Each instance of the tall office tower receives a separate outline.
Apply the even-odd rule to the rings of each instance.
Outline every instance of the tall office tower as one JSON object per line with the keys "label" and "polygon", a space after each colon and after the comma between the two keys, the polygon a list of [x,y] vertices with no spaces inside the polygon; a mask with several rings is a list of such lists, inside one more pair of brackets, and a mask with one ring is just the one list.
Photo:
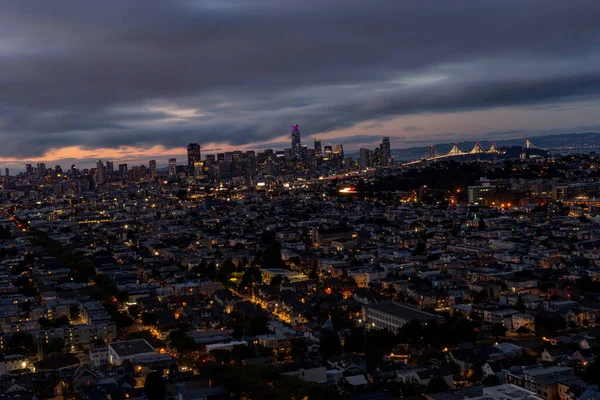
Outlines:
{"label": "tall office tower", "polygon": [[332,159],[333,154],[333,150],[332,146],[324,146],[325,159],[330,160]]}
{"label": "tall office tower", "polygon": [[322,149],[321,140],[316,138],[314,140],[314,149],[316,157],[322,157]]}
{"label": "tall office tower", "polygon": [[193,166],[194,170],[194,177],[197,179],[202,179],[204,174],[204,163],[201,161],[196,161]]}
{"label": "tall office tower", "polygon": [[176,171],[177,163],[175,158],[170,158],[168,161],[168,166],[169,176],[173,176],[176,175]]}
{"label": "tall office tower", "polygon": [[372,153],[370,149],[365,148],[361,148],[359,152],[359,168],[364,169],[372,167]]}
{"label": "tall office tower", "polygon": [[55,173],[62,173],[62,167],[60,165],[56,165],[55,168]]}
{"label": "tall office tower", "polygon": [[108,176],[110,176],[114,171],[114,162],[112,161],[107,161],[106,164],[106,171]]}
{"label": "tall office tower", "polygon": [[294,159],[295,158],[300,158],[301,146],[301,141],[300,132],[299,128],[297,124],[294,124],[292,127],[291,138],[292,136],[291,142],[291,146]]}
{"label": "tall office tower", "polygon": [[102,160],[97,160],[96,173],[96,185],[100,185],[104,184],[105,180],[105,176],[104,165]]}
{"label": "tall office tower", "polygon": [[284,158],[289,161],[293,159],[294,157],[294,152],[292,148],[285,148],[284,151]]}
{"label": "tall office tower", "polygon": [[217,153],[217,160],[215,161],[220,162],[225,161],[225,154],[223,153]]}
{"label": "tall office tower", "polygon": [[303,145],[301,147],[300,158],[304,163],[308,158],[308,149],[307,145]]}
{"label": "tall office tower", "polygon": [[334,154],[336,154],[343,159],[344,157],[344,152],[343,145],[341,144],[336,144]]}
{"label": "tall office tower", "polygon": [[195,163],[201,161],[201,152],[200,145],[197,143],[190,143],[187,147],[188,166],[190,169],[193,168]]}
{"label": "tall office tower", "polygon": [[206,155],[205,160],[205,164],[210,165],[214,164],[216,163],[216,159],[214,154],[209,154],[211,155]]}
{"label": "tall office tower", "polygon": [[77,169],[75,164],[72,164],[71,166],[70,173],[71,177],[73,177],[77,176]]}
{"label": "tall office tower", "polygon": [[46,163],[38,163],[37,165],[37,169],[38,177],[43,177],[46,175],[47,171],[45,164]]}
{"label": "tall office tower", "polygon": [[33,173],[33,169],[32,164],[26,164],[26,172],[28,175],[32,175]]}
{"label": "tall office tower", "polygon": [[7,176],[8,178],[9,174],[9,169],[7,168],[5,168],[5,176]]}
{"label": "tall office tower", "polygon": [[391,163],[391,150],[389,137],[383,137],[380,147],[381,148],[381,152],[382,162],[384,166],[390,165]]}
{"label": "tall office tower", "polygon": [[157,175],[157,167],[156,160],[151,160],[149,161],[150,177],[151,179],[155,179]]}
{"label": "tall office tower", "polygon": [[125,163],[121,164],[119,164],[119,174],[123,179],[126,175],[128,170],[128,165]]}

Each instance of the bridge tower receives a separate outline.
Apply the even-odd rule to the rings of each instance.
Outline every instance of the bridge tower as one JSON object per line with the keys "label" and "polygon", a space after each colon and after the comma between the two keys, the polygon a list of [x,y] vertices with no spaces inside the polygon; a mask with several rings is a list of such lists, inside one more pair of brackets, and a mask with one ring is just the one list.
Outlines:
{"label": "bridge tower", "polygon": [[445,155],[448,156],[455,156],[462,155],[466,154],[464,152],[460,150],[457,143],[454,143],[454,145],[450,151]]}
{"label": "bridge tower", "polygon": [[485,153],[485,151],[482,147],[479,142],[476,142],[473,148],[469,153],[470,154],[480,154]]}
{"label": "bridge tower", "polygon": [[503,152],[497,147],[496,143],[493,143],[489,149],[487,151],[488,154],[500,154]]}
{"label": "bridge tower", "polygon": [[436,150],[434,146],[430,146],[428,153],[426,154],[424,158],[427,159],[434,159],[438,157],[439,157],[439,155]]}
{"label": "bridge tower", "polygon": [[528,149],[534,149],[536,148],[528,138],[525,143],[525,148]]}

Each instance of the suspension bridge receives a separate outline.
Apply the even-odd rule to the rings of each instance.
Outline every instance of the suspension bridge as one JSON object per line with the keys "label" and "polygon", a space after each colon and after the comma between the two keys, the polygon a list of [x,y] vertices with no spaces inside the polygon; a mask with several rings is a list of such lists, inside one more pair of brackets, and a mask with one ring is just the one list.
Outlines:
{"label": "suspension bridge", "polygon": [[[421,159],[409,162],[404,165],[416,164],[421,162],[445,159],[455,157],[474,155],[501,155],[505,153],[494,143],[487,150],[483,148],[479,142],[476,142],[472,149],[468,151],[461,150],[457,142],[453,146],[448,153],[439,153],[434,146],[430,146],[429,150]],[[524,148],[529,149],[548,150],[542,148],[536,147],[530,140],[526,140]]]}
{"label": "suspension bridge", "polygon": [[503,152],[497,147],[495,143],[487,150],[483,148],[479,142],[476,142],[473,148],[469,151],[464,151],[460,149],[456,142],[448,153],[442,154],[438,153],[434,146],[430,146],[430,148],[428,152],[423,158],[427,160],[433,160],[443,158],[461,156],[469,155],[486,154],[503,154]]}

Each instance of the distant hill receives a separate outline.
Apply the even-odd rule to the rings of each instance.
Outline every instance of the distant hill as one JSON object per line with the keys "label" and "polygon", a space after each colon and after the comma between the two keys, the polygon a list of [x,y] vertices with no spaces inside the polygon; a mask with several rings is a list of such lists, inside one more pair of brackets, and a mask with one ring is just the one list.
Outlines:
{"label": "distant hill", "polygon": [[[498,147],[509,146],[520,146],[524,147],[528,138],[537,148],[550,148],[566,146],[600,145],[600,133],[591,132],[585,133],[569,133],[554,135],[548,135],[502,140],[482,140],[478,142],[484,149],[488,149],[494,142]],[[429,146],[422,146],[420,147],[414,147],[403,149],[391,149],[392,156],[404,159],[415,159],[420,158],[427,154],[429,150]],[[455,143],[438,143],[434,145],[437,153],[442,154],[447,153]],[[470,151],[474,146],[477,141],[463,141],[457,142],[460,149],[464,151]]]}

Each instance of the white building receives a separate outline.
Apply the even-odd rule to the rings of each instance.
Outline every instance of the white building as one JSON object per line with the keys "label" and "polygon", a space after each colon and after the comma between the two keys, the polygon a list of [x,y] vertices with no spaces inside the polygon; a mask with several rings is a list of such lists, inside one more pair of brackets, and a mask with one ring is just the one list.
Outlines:
{"label": "white building", "polygon": [[98,367],[109,363],[109,352],[107,347],[103,348],[94,348],[89,350],[89,356],[90,364],[95,367]]}
{"label": "white building", "polygon": [[512,329],[515,331],[522,327],[524,327],[532,331],[536,330],[535,329],[535,318],[532,314],[521,313],[512,315]]}
{"label": "white building", "polygon": [[138,339],[134,340],[130,340],[111,343],[108,344],[108,360],[111,365],[121,365],[126,360],[130,361],[138,357],[151,355],[155,355],[156,353],[155,349],[144,339]]}
{"label": "white building", "polygon": [[365,325],[368,329],[387,329],[394,333],[398,333],[399,329],[410,322],[416,320],[424,324],[431,323],[437,323],[438,316],[422,311],[418,309],[395,303],[382,303],[380,304],[371,304],[362,306],[362,318]]}

